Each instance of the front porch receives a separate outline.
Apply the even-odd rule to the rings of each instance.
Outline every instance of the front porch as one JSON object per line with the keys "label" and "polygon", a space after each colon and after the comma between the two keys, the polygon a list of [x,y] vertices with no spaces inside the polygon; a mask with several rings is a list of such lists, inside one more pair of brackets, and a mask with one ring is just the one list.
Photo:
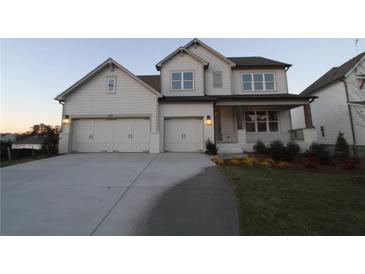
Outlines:
{"label": "front porch", "polygon": [[[249,152],[253,151],[253,147],[259,139],[266,144],[268,144],[275,140],[280,140],[284,143],[291,141],[297,142],[304,151],[312,142],[316,141],[316,136],[312,121],[308,99],[287,102],[284,100],[266,100],[265,104],[262,100],[242,100],[228,101],[218,101],[215,106],[214,111],[214,129],[216,145],[220,154]],[[290,110],[299,106],[303,106],[306,124],[305,128],[293,132],[292,127]]]}

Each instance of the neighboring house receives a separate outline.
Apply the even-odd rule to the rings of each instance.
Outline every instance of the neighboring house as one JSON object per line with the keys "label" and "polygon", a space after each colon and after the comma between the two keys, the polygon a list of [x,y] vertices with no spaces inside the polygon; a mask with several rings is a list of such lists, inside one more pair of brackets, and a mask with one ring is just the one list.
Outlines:
{"label": "neighboring house", "polygon": [[1,142],[6,142],[6,143],[8,142],[13,143],[15,142],[17,138],[15,134],[1,134],[0,139]]}
{"label": "neighboring house", "polygon": [[12,144],[12,149],[25,149],[40,150],[44,147],[45,143],[45,138],[42,136],[29,136],[17,141],[16,142]]}
{"label": "neighboring house", "polygon": [[257,140],[261,140],[267,143],[277,139],[287,142],[290,138],[291,122],[290,109],[303,105],[307,123],[302,143],[312,143],[314,136],[312,126],[309,103],[313,96],[288,94],[287,77],[286,71],[291,65],[261,57],[225,57],[199,40],[195,39],[174,51],[156,65],[159,75],[136,76],[111,58],[107,60],[79,81],[55,98],[63,105],[63,119],[59,147],[59,153],[78,152],[147,152],[156,153],[165,151],[178,152],[204,151],[208,139],[216,144],[220,153],[250,151]]}
{"label": "neighboring house", "polygon": [[[340,66],[332,68],[326,73],[303,91],[300,95],[305,96],[316,96],[319,98],[310,104],[318,141],[323,144],[334,145],[338,136],[339,132],[342,132],[349,144],[353,145],[359,151],[365,152],[365,51]],[[297,108],[293,112],[293,128],[299,128],[303,126],[303,121],[297,113]]]}

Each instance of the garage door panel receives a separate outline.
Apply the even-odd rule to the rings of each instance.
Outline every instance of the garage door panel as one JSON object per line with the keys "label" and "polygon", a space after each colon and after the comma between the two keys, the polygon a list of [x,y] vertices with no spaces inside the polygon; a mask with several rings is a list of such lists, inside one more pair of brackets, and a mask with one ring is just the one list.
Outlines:
{"label": "garage door panel", "polygon": [[111,120],[103,120],[99,119],[101,120],[95,120],[94,123],[93,145],[93,152],[111,152],[112,150],[112,129],[113,125]]}
{"label": "garage door panel", "polygon": [[97,119],[81,119],[79,120],[75,120],[73,126],[73,135],[72,150],[79,152],[144,152],[149,150],[149,137],[150,119],[119,119],[115,120]]}
{"label": "garage door panel", "polygon": [[132,144],[132,151],[135,152],[144,152],[148,151],[149,147],[149,130],[150,132],[149,125],[149,120],[145,119],[134,119],[133,122]]}
{"label": "garage door panel", "polygon": [[73,151],[82,152],[86,152],[91,151],[92,147],[92,141],[93,143],[92,137],[94,129],[94,121],[92,120],[75,120],[73,123],[73,136],[72,149]]}
{"label": "garage door panel", "polygon": [[165,119],[165,151],[178,152],[186,152],[203,151],[203,126],[202,119],[184,118]]}
{"label": "garage door panel", "polygon": [[132,152],[132,147],[130,139],[130,135],[133,128],[132,123],[130,119],[120,119],[114,121],[114,125],[112,128],[112,151],[119,152]]}

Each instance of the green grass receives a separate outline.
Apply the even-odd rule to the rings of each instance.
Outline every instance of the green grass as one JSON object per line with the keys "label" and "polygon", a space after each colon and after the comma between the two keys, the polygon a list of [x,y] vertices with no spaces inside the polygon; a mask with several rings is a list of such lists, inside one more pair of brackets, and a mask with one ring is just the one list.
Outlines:
{"label": "green grass", "polygon": [[330,174],[298,170],[234,166],[221,166],[233,187],[236,197],[238,209],[241,235],[365,235],[365,185],[355,181],[353,178],[356,174]]}
{"label": "green grass", "polygon": [[49,155],[42,155],[38,156],[22,158],[14,160],[0,161],[0,168],[9,166],[23,163],[31,161],[43,159],[55,156],[56,155],[47,156]]}

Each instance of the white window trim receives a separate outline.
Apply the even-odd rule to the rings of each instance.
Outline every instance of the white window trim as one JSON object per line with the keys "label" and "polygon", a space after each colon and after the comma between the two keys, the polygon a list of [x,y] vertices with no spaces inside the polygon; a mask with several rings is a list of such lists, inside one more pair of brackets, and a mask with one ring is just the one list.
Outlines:
{"label": "white window trim", "polygon": [[[253,92],[275,92],[277,91],[276,78],[276,73],[274,72],[241,72],[240,75],[241,87],[241,91],[244,92],[252,93]],[[264,89],[260,90],[255,90],[254,87],[254,74],[262,74],[263,78],[263,85]],[[266,74],[272,74],[273,76],[274,89],[266,89],[265,73]],[[251,75],[251,80],[252,78],[251,85],[252,90],[244,90],[243,83],[244,85],[243,76],[244,75]]]}
{"label": "white window trim", "polygon": [[[109,94],[115,94],[117,91],[117,76],[107,76],[106,79],[106,93]],[[109,80],[114,80],[114,89],[113,91],[109,91]]]}
{"label": "white window trim", "polygon": [[[254,123],[255,127],[255,131],[254,132],[250,132],[246,131],[247,133],[261,133],[265,134],[270,133],[279,133],[281,132],[280,121],[280,112],[276,110],[270,110],[262,109],[264,110],[259,109],[257,110],[247,110],[243,111],[243,122],[246,130],[246,121],[245,117],[246,117],[245,113],[248,112],[254,112],[255,114],[255,121],[248,121],[248,123]],[[258,123],[257,119],[256,118],[256,112],[262,112],[265,111],[266,113],[266,125],[267,131],[258,131],[257,123]],[[278,120],[276,121],[272,120],[268,120],[268,112],[270,111],[275,111],[277,114]],[[277,122],[278,124],[278,131],[270,131],[269,126],[269,122]]]}
{"label": "white window trim", "polygon": [[[194,91],[195,89],[195,72],[193,71],[183,70],[185,71],[171,71],[170,74],[170,90],[173,91]],[[186,73],[192,73],[193,75],[192,84],[192,89],[185,89],[184,87],[184,83],[183,74]],[[173,89],[172,82],[173,82],[172,78],[172,74],[175,73],[180,73],[181,75],[181,89]],[[189,81],[191,80],[186,80]],[[175,81],[177,81],[176,79]]]}

